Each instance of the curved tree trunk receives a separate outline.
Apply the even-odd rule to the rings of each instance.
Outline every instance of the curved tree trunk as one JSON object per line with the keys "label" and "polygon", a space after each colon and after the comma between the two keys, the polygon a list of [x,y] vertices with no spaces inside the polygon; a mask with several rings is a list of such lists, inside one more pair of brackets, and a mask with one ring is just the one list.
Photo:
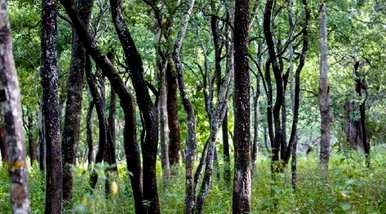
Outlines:
{"label": "curved tree trunk", "polygon": [[[104,99],[103,99],[101,94],[96,85],[96,81],[95,77],[92,73],[91,60],[87,56],[86,63],[86,68],[85,70],[87,83],[94,102],[98,118],[99,132],[99,145],[98,150],[96,156],[95,162],[98,163],[102,162],[105,159],[107,151],[108,132],[107,130],[105,116],[105,110]],[[97,182],[97,176],[96,172],[93,172],[91,176],[91,187],[94,188]]]}
{"label": "curved tree trunk", "polygon": [[92,162],[94,162],[94,151],[93,147],[92,126],[92,115],[94,107],[94,103],[95,102],[91,101],[89,103],[88,111],[87,109],[86,124],[87,134],[86,139],[88,151],[87,158],[89,166]]}
{"label": "curved tree trunk", "polygon": [[[71,167],[75,164],[77,152],[77,148],[79,144],[81,110],[83,88],[85,61],[86,53],[76,33],[75,29],[73,29],[72,36],[72,52],[71,61],[67,86],[67,97],[66,101],[64,123],[62,140],[63,160],[63,197],[64,201],[68,201],[71,197],[73,179]],[[76,4],[81,20],[87,29],[93,4],[93,0],[76,0]]]}
{"label": "curved tree trunk", "polygon": [[28,198],[28,189],[27,172],[23,139],[22,113],[20,92],[18,80],[12,52],[12,42],[10,26],[8,17],[7,4],[7,0],[0,0],[0,80],[0,84],[4,97],[0,102],[4,102],[4,114],[0,115],[4,117],[5,125],[5,129],[4,138],[0,139],[7,145],[9,171],[11,187],[10,191],[12,211],[14,213],[30,213],[30,202]]}

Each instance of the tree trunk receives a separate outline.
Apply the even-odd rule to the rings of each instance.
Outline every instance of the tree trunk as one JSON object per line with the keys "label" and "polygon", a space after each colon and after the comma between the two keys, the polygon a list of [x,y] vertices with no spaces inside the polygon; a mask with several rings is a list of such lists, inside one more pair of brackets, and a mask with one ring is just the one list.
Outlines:
{"label": "tree trunk", "polygon": [[[43,111],[42,108],[43,107],[42,102],[40,105],[39,120],[39,167],[42,173],[43,172],[44,172],[46,168],[46,151],[45,134],[44,115],[42,112]],[[43,101],[42,99],[41,101]]]}
{"label": "tree trunk", "polygon": [[[162,170],[163,182],[165,186],[169,180],[170,174],[170,165],[172,164],[169,158],[171,154],[169,151],[169,147],[172,144],[169,138],[169,134],[168,115],[167,103],[168,99],[167,98],[168,92],[166,84],[167,84],[166,79],[166,68],[170,66],[165,61],[164,64],[159,67],[160,82],[159,97],[160,95],[159,101],[160,123],[160,136],[161,158]],[[177,154],[178,157],[178,151]]]}
{"label": "tree trunk", "polygon": [[86,139],[88,151],[87,156],[88,164],[91,165],[94,160],[94,156],[93,141],[92,132],[93,134],[92,125],[92,115],[94,107],[94,103],[92,100],[89,102],[88,111],[87,109],[86,124],[87,134]]}
{"label": "tree trunk", "polygon": [[[97,65],[97,66],[101,68],[104,74],[109,80],[114,90],[119,97],[121,106],[124,112],[125,118],[124,140],[127,163],[128,170],[134,175],[130,175],[135,203],[135,207],[136,213],[144,213],[144,209],[142,193],[140,160],[139,151],[137,147],[135,127],[135,118],[134,109],[132,105],[132,97],[124,82],[112,64],[105,55],[102,54],[95,44],[93,39],[83,26],[75,10],[72,6],[72,1],[61,0],[61,3],[64,7],[72,22],[73,26],[76,30],[83,45],[86,49],[89,55],[93,58]],[[114,9],[120,9],[120,7],[111,7]],[[118,18],[122,18],[121,14]],[[156,210],[152,212],[158,212]]]}
{"label": "tree trunk", "polygon": [[171,167],[179,163],[180,143],[180,132],[178,114],[177,90],[177,75],[175,69],[169,64],[166,74],[167,78],[167,111],[169,130],[170,130],[169,135],[169,159]]}
{"label": "tree trunk", "polygon": [[[71,167],[75,164],[77,152],[77,148],[79,144],[81,110],[81,108],[84,77],[84,70],[86,53],[76,33],[75,29],[73,29],[72,36],[72,52],[71,61],[67,86],[67,93],[62,141],[63,159],[63,197],[64,201],[68,201],[71,199],[73,178]],[[76,0],[76,6],[82,22],[87,29],[93,4],[93,0]]]}
{"label": "tree trunk", "polygon": [[234,91],[235,101],[235,125],[234,130],[235,164],[234,177],[233,200],[233,213],[250,213],[251,182],[251,178],[250,127],[250,80],[248,60],[248,27],[249,23],[248,19],[249,15],[248,10],[249,0],[236,0],[235,7],[234,38],[234,47],[235,51],[234,55],[235,67]]}
{"label": "tree trunk", "polygon": [[[6,145],[4,139],[4,131],[5,133],[4,127],[1,127],[0,130],[0,149],[1,153],[2,161],[3,164],[7,163],[8,158]],[[1,116],[3,113],[2,111],[2,113]]]}
{"label": "tree trunk", "polygon": [[320,81],[319,92],[321,121],[321,129],[320,152],[320,164],[322,171],[326,172],[328,168],[329,157],[330,153],[330,146],[331,136],[330,125],[331,121],[330,104],[329,90],[328,71],[329,68],[328,63],[328,54],[327,31],[327,23],[326,6],[324,0],[320,0]]}
{"label": "tree trunk", "polygon": [[[362,104],[361,102],[359,107],[360,117],[360,127],[361,139],[362,139],[361,143],[363,147],[365,153],[367,166],[370,167],[370,146],[367,135],[366,116],[366,111],[367,89],[367,84],[366,84],[364,76],[359,73],[360,63],[357,61],[354,66],[355,84],[356,82],[355,89],[361,99],[363,99]],[[365,94],[363,95],[362,90]]]}
{"label": "tree trunk", "polygon": [[4,117],[5,127],[4,139],[3,137],[2,139],[7,147],[9,172],[11,187],[10,194],[12,210],[13,213],[30,213],[30,202],[28,198],[28,188],[27,173],[23,137],[22,114],[20,90],[12,51],[12,42],[10,26],[8,17],[7,4],[7,0],[0,0],[0,79],[1,83],[0,84],[4,90],[3,92],[4,96],[0,102],[4,102],[4,115],[0,115]]}
{"label": "tree trunk", "polygon": [[109,111],[108,122],[108,126],[110,134],[112,145],[110,153],[111,152],[112,159],[116,160],[115,155],[115,147],[116,135],[115,124],[116,106],[116,94],[113,89],[114,88],[110,87],[110,96]]}
{"label": "tree trunk", "polygon": [[228,127],[228,111],[226,111],[224,117],[224,119],[222,124],[222,128],[223,146],[224,164],[224,180],[229,183],[230,183],[231,179],[231,168],[230,155],[229,146]]}
{"label": "tree trunk", "polygon": [[136,93],[137,102],[142,114],[144,121],[144,125],[146,132],[145,139],[142,146],[143,166],[143,186],[144,200],[149,201],[148,211],[152,213],[160,213],[160,208],[157,188],[156,171],[157,148],[158,140],[158,113],[157,106],[152,102],[144,76],[143,65],[141,57],[134,43],[122,14],[122,0],[110,0],[111,7],[111,11],[115,28],[124,51],[124,53],[126,60],[126,64],[129,69],[132,76],[132,81],[134,89]]}
{"label": "tree trunk", "polygon": [[121,99],[121,106],[123,109],[125,118],[124,133],[124,148],[126,156],[127,166],[128,171],[131,172],[129,175],[133,192],[135,205],[135,210],[137,214],[145,213],[145,209],[143,203],[143,194],[142,175],[142,171],[140,161],[140,153],[139,148],[136,137],[137,136],[136,131],[136,119],[135,108],[133,105],[133,99],[131,95],[123,103]]}
{"label": "tree trunk", "polygon": [[185,214],[191,214],[194,212],[195,200],[195,185],[193,178],[194,157],[196,146],[196,119],[193,107],[186,93],[183,75],[183,68],[180,54],[183,40],[185,36],[190,17],[193,11],[195,0],[190,0],[187,5],[187,7],[181,21],[181,26],[178,32],[176,40],[174,44],[174,50],[172,54],[172,61],[175,65],[177,76],[178,86],[180,94],[186,115],[187,137],[185,145],[185,196]]}
{"label": "tree trunk", "polygon": [[[6,166],[8,160],[7,149],[4,137],[5,129],[5,122],[3,117],[0,117],[0,150],[2,159],[1,160],[3,165]],[[6,96],[4,87],[2,83],[0,81],[0,115],[4,115],[4,103],[6,100]]]}
{"label": "tree trunk", "polygon": [[260,113],[259,109],[260,107],[259,103],[260,91],[260,77],[257,73],[256,78],[256,84],[255,98],[253,102],[254,104],[254,125],[253,129],[254,131],[254,135],[252,150],[252,154],[251,158],[252,164],[252,174],[254,173],[256,164],[258,148],[259,140],[259,134],[258,136],[259,128],[259,119]]}
{"label": "tree trunk", "polygon": [[33,131],[33,117],[31,112],[27,112],[27,125],[26,123],[27,128],[28,146],[28,153],[30,158],[31,166],[32,167],[34,162],[36,161],[36,148],[34,140]]}
{"label": "tree trunk", "polygon": [[41,60],[42,60],[41,74],[43,93],[43,105],[44,123],[46,132],[45,134],[46,150],[47,154],[46,159],[47,172],[46,179],[46,202],[45,213],[62,213],[62,191],[63,173],[60,136],[60,123],[59,119],[60,115],[58,97],[58,76],[56,43],[57,33],[57,13],[56,9],[57,5],[55,0],[43,0],[42,19],[42,36],[41,40],[42,54]]}
{"label": "tree trunk", "polygon": [[[99,145],[96,157],[95,163],[100,163],[104,160],[106,161],[108,134],[105,117],[105,108],[104,99],[101,94],[96,85],[96,81],[95,77],[92,73],[92,69],[91,60],[87,56],[86,63],[86,68],[85,70],[87,83],[94,102],[98,118],[99,132]],[[97,182],[97,175],[94,171],[91,176],[91,187],[94,188]]]}

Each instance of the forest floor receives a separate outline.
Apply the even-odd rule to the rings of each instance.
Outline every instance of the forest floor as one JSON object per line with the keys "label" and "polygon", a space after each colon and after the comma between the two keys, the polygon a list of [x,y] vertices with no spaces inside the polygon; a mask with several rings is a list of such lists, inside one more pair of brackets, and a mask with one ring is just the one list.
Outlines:
{"label": "forest floor", "polygon": [[[372,165],[370,169],[365,166],[363,155],[357,153],[343,154],[332,154],[327,185],[322,181],[318,168],[318,159],[316,154],[311,154],[306,157],[300,157],[298,163],[297,188],[294,193],[291,185],[290,172],[282,173],[274,186],[271,177],[269,159],[262,156],[258,159],[253,177],[252,194],[252,213],[274,213],[273,204],[277,203],[275,213],[378,213],[382,214],[386,213],[386,149],[372,152]],[[125,162],[121,162],[118,167],[118,176],[114,177],[113,192],[107,197],[105,196],[103,166],[95,167],[100,176],[97,188],[92,191],[89,186],[89,171],[85,165],[81,165],[74,168],[75,179],[72,206],[67,206],[64,213],[100,213],[107,214],[134,213],[131,189],[127,171],[125,167]],[[164,186],[159,178],[159,190],[162,213],[183,213],[184,201],[184,171],[182,167],[176,170],[177,175],[170,178],[169,185]],[[205,202],[204,213],[231,213],[232,191],[232,186],[221,179],[217,179],[215,171],[210,190]],[[44,178],[36,163],[29,171],[29,181],[30,195],[33,213],[43,213],[44,207],[45,189]],[[9,184],[6,168],[2,167],[0,171],[0,207],[1,213],[10,213]],[[160,171],[160,165],[158,165],[158,171]],[[220,169],[223,167],[220,162]],[[222,177],[221,169],[219,172]]]}

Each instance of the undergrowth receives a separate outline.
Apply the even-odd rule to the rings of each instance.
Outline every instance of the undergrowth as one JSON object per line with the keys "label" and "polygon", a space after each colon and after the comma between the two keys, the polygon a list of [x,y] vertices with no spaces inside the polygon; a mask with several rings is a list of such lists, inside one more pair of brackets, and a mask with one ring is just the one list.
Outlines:
{"label": "undergrowth", "polygon": [[[290,172],[280,174],[273,185],[270,169],[270,160],[266,157],[261,156],[258,160],[253,174],[252,193],[252,213],[378,213],[382,214],[386,212],[386,150],[372,153],[372,165],[370,169],[365,166],[363,155],[358,153],[342,154],[332,154],[329,166],[328,183],[321,177],[318,168],[318,159],[316,154],[312,154],[306,157],[300,157],[298,163],[297,188],[293,191],[290,178]],[[64,207],[66,213],[134,213],[134,204],[127,170],[124,162],[120,162],[118,166],[118,176],[112,176],[111,183],[113,192],[106,196],[105,191],[105,184],[104,165],[99,165],[94,167],[99,176],[98,186],[94,189],[89,188],[90,167],[81,164],[73,169],[74,177],[74,187],[72,201]],[[174,170],[174,174],[169,180],[167,186],[159,178],[158,187],[162,213],[183,213],[184,201],[184,171],[182,167]],[[228,183],[221,179],[217,179],[217,172],[213,173],[212,185],[205,201],[204,213],[231,213],[232,199],[232,182]],[[32,213],[43,213],[45,196],[45,189],[44,178],[37,165],[29,168],[29,184]],[[2,167],[0,171],[0,207],[1,213],[10,213],[9,182],[6,168]],[[156,166],[160,177],[160,165]],[[220,162],[220,177],[223,167]]]}

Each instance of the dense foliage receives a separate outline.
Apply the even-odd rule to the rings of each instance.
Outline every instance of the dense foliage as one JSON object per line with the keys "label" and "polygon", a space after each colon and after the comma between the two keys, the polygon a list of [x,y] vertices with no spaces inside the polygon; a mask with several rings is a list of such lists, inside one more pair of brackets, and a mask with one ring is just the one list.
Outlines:
{"label": "dense foliage", "polygon": [[[386,5],[384,0],[343,0],[335,1],[275,0],[268,25],[272,31],[275,48],[285,86],[281,116],[284,142],[289,141],[295,110],[296,76],[295,71],[303,56],[305,61],[300,74],[300,102],[296,137],[297,153],[296,185],[291,184],[291,164],[285,161],[283,170],[276,174],[271,165],[274,140],[270,135],[269,113],[278,99],[278,80],[274,76],[264,23],[265,8],[268,1],[249,1],[249,25],[248,53],[250,84],[251,144],[256,143],[258,148],[256,162],[252,164],[252,180],[251,213],[386,213],[386,207],[386,33]],[[230,213],[232,209],[232,182],[225,177],[227,167],[234,173],[235,159],[234,139],[236,105],[233,81],[225,86],[227,78],[233,79],[233,29],[239,23],[233,23],[234,0],[196,0],[183,42],[181,53],[185,91],[193,107],[196,125],[195,133],[197,145],[193,155],[195,168],[199,166],[200,156],[204,157],[212,135],[215,104],[221,105],[220,89],[230,90],[225,95],[227,123],[220,123],[227,128],[224,136],[220,134],[220,125],[214,137],[213,161],[213,171],[208,170],[212,180],[204,205],[204,213]],[[94,157],[99,147],[100,139],[99,114],[92,113],[96,98],[92,94],[90,84],[85,82],[81,94],[79,141],[76,147],[76,164],[72,169],[74,179],[72,198],[64,205],[64,213],[133,213],[135,209],[134,197],[130,179],[134,174],[128,170],[125,131],[129,118],[118,98],[115,107],[115,146],[117,174],[110,173],[111,167],[104,161],[89,163],[90,141]],[[13,52],[21,89],[24,131],[25,135],[25,148],[32,148],[37,154],[33,165],[28,164],[29,187],[32,213],[44,213],[46,177],[39,164],[41,142],[43,138],[41,70],[42,66],[41,49],[42,22],[41,13],[41,0],[7,0],[12,32]],[[189,1],[166,0],[162,1],[140,0],[124,0],[122,13],[140,56],[147,92],[153,107],[157,107],[161,89],[163,67],[174,76],[174,83],[180,84],[178,69],[168,67],[178,66],[174,59],[174,49],[182,28]],[[136,77],[130,63],[135,57],[128,57],[111,15],[110,0],[94,0],[88,32],[101,52],[106,55],[113,53],[112,64],[121,78],[127,93],[133,94],[135,132],[131,129],[142,153],[148,144],[144,143],[150,132],[146,125],[146,108],[141,105],[141,92],[133,81]],[[180,95],[181,89],[177,93],[177,119],[180,129],[180,163],[171,167],[171,175],[164,178],[164,159],[162,139],[156,139],[156,167],[161,213],[183,213],[185,204],[185,150],[188,146],[189,123],[185,104]],[[319,174],[319,150],[321,117],[319,112],[320,2],[325,2],[327,10],[327,36],[329,51],[329,94],[331,98],[332,124],[331,154],[327,179]],[[68,89],[72,86],[69,79],[73,54],[73,21],[59,0],[56,6],[58,18],[57,58],[59,79],[58,88],[60,129],[63,131]],[[111,92],[117,89],[99,68],[90,73],[103,99],[106,118],[110,108]],[[8,176],[6,164],[2,160],[0,172],[0,212],[11,213]],[[354,133],[352,126],[358,126],[361,130],[366,129],[365,135],[370,146],[370,162],[365,162],[363,146],[354,143],[363,140],[363,134]],[[224,140],[225,135],[230,137],[230,160],[228,164]],[[98,182],[95,189],[90,187],[90,178],[97,172]],[[219,46],[212,40],[215,27],[219,34]],[[139,163],[146,163],[147,154],[140,154]],[[98,61],[94,57],[88,66],[99,67]],[[26,149],[27,156],[31,157],[31,150]],[[303,49],[306,43],[309,50]],[[205,179],[198,177],[203,184]]]}

